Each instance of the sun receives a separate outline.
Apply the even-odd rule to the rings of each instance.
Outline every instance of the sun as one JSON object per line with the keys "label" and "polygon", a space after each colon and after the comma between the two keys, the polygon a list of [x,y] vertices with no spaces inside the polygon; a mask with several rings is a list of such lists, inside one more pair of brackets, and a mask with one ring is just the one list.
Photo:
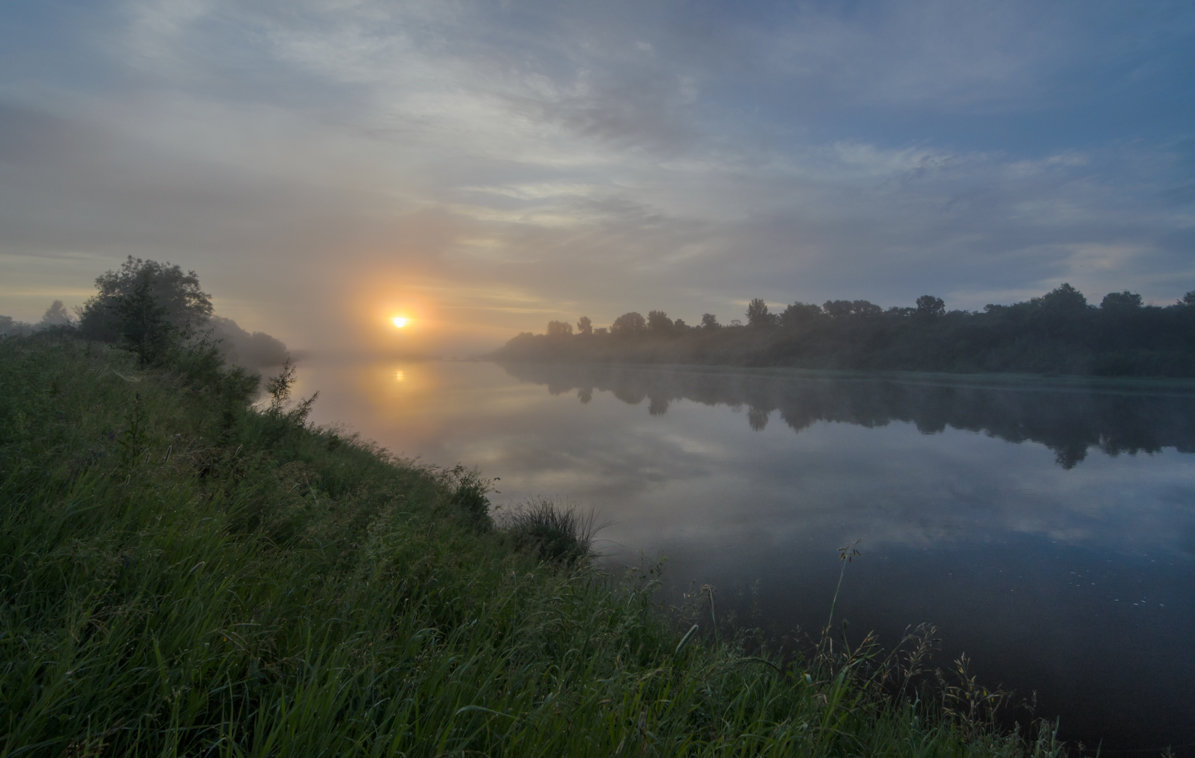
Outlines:
{"label": "sun", "polygon": [[409,322],[408,318],[401,316],[395,316],[391,319],[391,323],[397,328],[401,329],[407,326]]}

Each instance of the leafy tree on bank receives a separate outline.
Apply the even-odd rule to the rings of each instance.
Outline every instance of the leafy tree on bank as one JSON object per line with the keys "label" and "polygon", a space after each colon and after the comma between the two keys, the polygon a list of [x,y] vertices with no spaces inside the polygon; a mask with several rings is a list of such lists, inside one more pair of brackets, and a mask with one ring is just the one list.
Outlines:
{"label": "leafy tree on bank", "polygon": [[879,306],[866,300],[856,300],[852,302],[852,315],[868,317],[874,317],[882,315],[883,309]]}
{"label": "leafy tree on bank", "polygon": [[1118,293],[1109,293],[1102,299],[1100,307],[1101,311],[1118,313],[1122,314],[1138,310],[1144,305],[1140,295],[1126,291]]}
{"label": "leafy tree on bank", "polygon": [[1041,311],[1051,317],[1060,318],[1074,318],[1084,315],[1089,307],[1084,295],[1067,282],[1063,284],[1035,301]]}
{"label": "leafy tree on bank", "polygon": [[72,325],[72,320],[70,314],[65,307],[61,300],[54,300],[43,316],[38,326],[45,328],[51,328],[68,327]]}
{"label": "leafy tree on bank", "polygon": [[825,313],[835,319],[848,317],[853,313],[854,307],[852,301],[842,300],[829,300],[824,303],[822,307]]}
{"label": "leafy tree on bank", "polygon": [[564,338],[572,336],[573,332],[571,324],[566,322],[553,320],[548,322],[546,335],[551,338]]}
{"label": "leafy tree on bank", "polygon": [[746,314],[748,326],[758,328],[771,326],[776,323],[776,319],[769,311],[768,307],[763,299],[759,298],[754,298],[749,302]]}
{"label": "leafy tree on bank", "polygon": [[649,311],[647,319],[647,331],[657,334],[662,334],[670,332],[674,326],[673,322],[664,311],[657,310]]}
{"label": "leafy tree on bank", "polygon": [[916,299],[916,315],[921,318],[928,319],[938,318],[945,315],[946,310],[944,301],[940,298],[929,295],[924,295]]}
{"label": "leafy tree on bank", "polygon": [[185,272],[177,265],[136,258],[129,256],[119,269],[106,272],[96,279],[98,294],[86,302],[80,311],[79,329],[85,337],[111,342],[122,342],[130,346],[144,363],[158,362],[169,349],[195,337],[207,323],[212,313],[211,297],[200,289],[198,277],[194,271]]}
{"label": "leafy tree on bank", "polygon": [[813,323],[823,315],[820,307],[815,305],[802,303],[798,301],[786,307],[780,315],[780,325],[789,328],[795,328]]}
{"label": "leafy tree on bank", "polygon": [[578,321],[577,326],[577,333],[582,336],[592,336],[593,332],[592,320],[587,316],[581,316]]}
{"label": "leafy tree on bank", "polygon": [[610,334],[617,336],[636,336],[646,331],[646,321],[640,313],[636,312],[628,312],[618,317],[613,323],[610,328]]}

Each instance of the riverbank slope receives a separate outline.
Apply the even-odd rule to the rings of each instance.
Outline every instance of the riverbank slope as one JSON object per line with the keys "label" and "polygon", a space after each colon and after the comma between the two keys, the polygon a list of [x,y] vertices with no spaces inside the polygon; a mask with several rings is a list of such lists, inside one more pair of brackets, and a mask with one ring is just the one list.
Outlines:
{"label": "riverbank slope", "polygon": [[584,563],[547,563],[491,521],[483,480],[463,469],[437,470],[398,460],[357,439],[306,425],[304,401],[283,403],[287,383],[273,382],[274,404],[262,411],[249,406],[255,383],[204,353],[183,353],[163,368],[141,368],[131,354],[64,335],[0,340],[0,581],[5,605],[0,620],[0,754],[311,755],[1059,755],[1048,731],[1030,741],[991,728],[983,703],[987,691],[956,686],[948,710],[929,707],[868,649],[792,665],[748,655],[734,645],[675,633],[652,604],[650,576],[608,578]]}

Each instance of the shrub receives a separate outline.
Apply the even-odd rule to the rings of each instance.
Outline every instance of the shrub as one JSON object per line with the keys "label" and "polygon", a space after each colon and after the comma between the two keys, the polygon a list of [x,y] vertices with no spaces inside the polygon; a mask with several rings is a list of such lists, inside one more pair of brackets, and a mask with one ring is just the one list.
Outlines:
{"label": "shrub", "polygon": [[438,477],[449,494],[448,501],[450,505],[475,527],[483,531],[489,531],[493,526],[489,513],[490,503],[488,494],[491,489],[491,481],[482,478],[478,471],[459,464],[452,468],[441,472]]}
{"label": "shrub", "polygon": [[592,511],[579,516],[575,509],[560,510],[550,501],[544,499],[531,502],[507,516],[505,527],[507,532],[512,538],[517,549],[533,551],[541,561],[554,562],[570,565],[590,557],[593,535],[595,531]]}

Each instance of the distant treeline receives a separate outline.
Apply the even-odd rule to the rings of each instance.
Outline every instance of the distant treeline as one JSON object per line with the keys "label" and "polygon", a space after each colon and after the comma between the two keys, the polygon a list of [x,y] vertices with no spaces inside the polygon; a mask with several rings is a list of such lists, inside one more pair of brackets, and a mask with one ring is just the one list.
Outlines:
{"label": "distant treeline", "polygon": [[960,372],[1016,372],[1118,376],[1195,376],[1195,290],[1169,307],[1146,306],[1139,295],[1127,291],[1107,294],[1098,307],[1089,305],[1084,295],[1066,283],[1046,294],[1014,305],[987,305],[981,312],[947,311],[943,300],[930,294],[918,298],[914,307],[884,309],[866,300],[831,300],[820,306],[797,302],[774,314],[762,299],[751,300],[744,321],[721,325],[715,315],[707,313],[693,326],[657,310],[620,315],[608,328],[595,328],[588,317],[581,317],[576,325],[551,320],[545,334],[520,333],[490,357],[502,360],[707,364],[865,370],[906,370]]}

